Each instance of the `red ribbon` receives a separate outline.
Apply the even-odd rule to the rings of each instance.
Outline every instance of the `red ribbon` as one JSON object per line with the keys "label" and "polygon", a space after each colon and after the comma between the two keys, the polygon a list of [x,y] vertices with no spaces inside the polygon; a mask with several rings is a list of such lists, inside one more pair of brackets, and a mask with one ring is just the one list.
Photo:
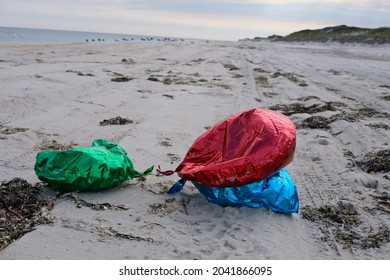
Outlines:
{"label": "red ribbon", "polygon": [[155,170],[158,172],[157,176],[169,176],[175,173],[175,171],[171,170],[162,171],[160,165],[157,166],[159,167]]}

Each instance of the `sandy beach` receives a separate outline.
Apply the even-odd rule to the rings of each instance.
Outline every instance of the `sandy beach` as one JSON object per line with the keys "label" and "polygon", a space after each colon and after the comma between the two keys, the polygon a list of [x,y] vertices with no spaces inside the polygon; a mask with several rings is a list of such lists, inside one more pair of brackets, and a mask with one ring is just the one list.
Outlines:
{"label": "sandy beach", "polygon": [[[211,126],[230,115],[256,107],[273,109],[287,115],[297,125],[297,144],[294,160],[287,167],[299,191],[300,213],[288,215],[279,214],[267,209],[221,207],[207,201],[189,182],[183,191],[172,196],[165,192],[179,178],[176,174],[164,177],[154,175],[128,181],[115,188],[104,191],[72,194],[59,196],[49,188],[43,187],[43,196],[53,201],[53,208],[44,214],[50,216],[51,223],[38,226],[0,251],[0,260],[44,259],[115,259],[182,259],[186,260],[259,259],[285,260],[338,259],[390,259],[390,128],[390,50],[388,46],[296,44],[243,41],[233,42],[192,40],[156,42],[95,42],[71,44],[22,44],[2,43],[0,50],[0,182],[21,178],[32,184],[40,182],[34,171],[35,157],[43,149],[88,146],[96,139],[101,138],[116,142],[127,151],[137,170],[142,171],[153,165],[166,170],[176,168],[194,141]],[[119,116],[132,121],[124,125],[100,125],[104,121]]]}

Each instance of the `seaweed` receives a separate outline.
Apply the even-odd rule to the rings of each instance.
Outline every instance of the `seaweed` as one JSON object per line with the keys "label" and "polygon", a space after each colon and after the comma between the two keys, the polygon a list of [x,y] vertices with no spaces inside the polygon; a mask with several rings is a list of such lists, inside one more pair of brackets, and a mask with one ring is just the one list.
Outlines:
{"label": "seaweed", "polygon": [[368,234],[367,236],[362,239],[362,243],[361,246],[363,249],[374,248],[378,248],[387,243],[390,242],[390,231],[387,226],[382,226],[376,231],[378,232]]}
{"label": "seaweed", "polygon": [[44,150],[61,150],[61,151],[70,149],[78,145],[70,141],[70,144],[66,145],[67,144],[62,144],[56,141],[57,140],[52,140],[50,141],[43,141],[41,145],[40,144],[39,149]]}
{"label": "seaweed", "polygon": [[135,236],[130,233],[129,234],[125,234],[117,232],[113,231],[115,237],[120,238],[127,239],[133,241],[137,241],[154,242],[154,239],[150,238],[147,238],[139,236]]}
{"label": "seaweed", "polygon": [[265,76],[259,76],[255,78],[255,81],[257,85],[260,85],[267,88],[272,87],[272,86],[269,82],[267,77]]}
{"label": "seaweed", "polygon": [[308,86],[307,82],[296,77],[298,76],[298,75],[294,73],[288,73],[282,72],[284,73],[279,72],[275,72],[272,76],[272,78],[276,78],[280,76],[282,76],[286,78],[292,82],[298,85],[299,86],[304,87]]}
{"label": "seaweed", "polygon": [[110,80],[113,82],[127,82],[133,80],[134,78],[123,76],[117,76],[119,77],[115,77]]}
{"label": "seaweed", "polygon": [[382,123],[369,123],[367,126],[369,127],[381,129],[388,130],[390,129],[390,126],[386,124]]}
{"label": "seaweed", "polygon": [[375,172],[389,172],[390,170],[390,149],[384,149],[386,150],[381,150],[373,151],[369,152],[363,156],[360,160],[356,160],[356,164],[363,170],[368,173]]}
{"label": "seaweed", "polygon": [[0,206],[1,210],[0,223],[0,251],[13,242],[13,241],[34,230],[36,225],[43,224],[48,224],[52,223],[52,219],[49,213],[55,203],[49,199],[42,197],[40,193],[42,186],[41,184],[32,185],[25,180],[20,178],[15,178],[7,182],[2,182],[0,185]]}
{"label": "seaweed", "polygon": [[147,79],[147,80],[155,82],[159,82],[161,80],[157,79],[159,78],[153,77],[152,76]]}
{"label": "seaweed", "polygon": [[386,192],[384,192],[380,195],[370,195],[376,200],[377,204],[377,209],[378,209],[385,212],[390,213],[390,195]]}
{"label": "seaweed", "polygon": [[169,94],[163,94],[162,96],[166,97],[170,99],[174,99],[174,96]]}
{"label": "seaweed", "polygon": [[337,206],[331,205],[326,205],[316,208],[309,206],[303,207],[302,212],[302,217],[313,222],[323,222],[329,225],[336,225],[334,224],[342,225],[346,228],[351,228],[359,223],[358,218],[358,214],[354,207],[345,207],[341,202]]}
{"label": "seaweed", "polygon": [[122,210],[126,210],[130,209],[123,205],[118,205],[105,202],[106,203],[98,203],[88,202],[84,200],[77,197],[75,193],[69,193],[61,196],[60,198],[67,198],[71,200],[75,203],[77,208],[82,208],[83,206],[91,208],[91,209],[96,211],[113,210],[118,211]]}
{"label": "seaweed", "polygon": [[334,235],[336,240],[340,243],[344,245],[344,249],[350,249],[359,248],[363,249],[378,248],[387,243],[390,242],[390,231],[387,226],[383,225],[378,228],[376,232],[371,232],[365,235],[360,234],[354,231],[350,231],[346,232],[345,231],[337,230]]}
{"label": "seaweed", "polygon": [[229,70],[231,71],[235,71],[240,69],[240,68],[232,64],[224,64],[224,67]]}
{"label": "seaweed", "polygon": [[320,116],[313,116],[304,120],[297,124],[296,125],[298,129],[306,128],[313,129],[328,129],[330,128],[329,124],[334,121],[333,120],[333,119]]}
{"label": "seaweed", "polygon": [[344,120],[353,122],[367,117],[372,118],[383,118],[387,119],[390,118],[390,114],[386,112],[381,112],[369,107],[364,107],[362,108],[354,109],[353,112],[349,113],[345,113],[343,117]]}
{"label": "seaweed", "polygon": [[[282,113],[288,116],[290,116],[294,114],[303,113],[313,114],[316,113],[328,111],[334,111],[338,110],[339,107],[343,107],[347,106],[345,103],[333,101],[329,101],[331,102],[326,102],[323,104],[316,104],[308,106],[302,103],[294,103],[286,105],[282,104],[284,105],[279,104],[274,106],[269,107],[269,109],[274,110],[282,111]],[[306,97],[305,101],[310,99],[314,99],[316,97],[312,97],[308,96],[310,97]]]}
{"label": "seaweed", "polygon": [[[20,132],[24,132],[28,130],[28,128],[23,128],[17,127],[13,128],[9,127],[7,127],[0,130],[1,135],[2,134],[7,135],[14,134]],[[1,125],[0,127],[1,128]]]}
{"label": "seaweed", "polygon": [[344,249],[360,249],[379,248],[390,241],[390,231],[386,225],[380,225],[376,232],[371,228],[369,233],[358,233],[355,229],[360,223],[356,209],[352,204],[343,202],[340,201],[337,206],[333,205],[326,205],[319,207],[315,207],[307,206],[303,207],[301,212],[302,218],[306,219],[319,225],[324,235],[323,240],[335,240],[337,243],[342,244]]}
{"label": "seaweed", "polygon": [[[386,112],[381,112],[369,107],[364,107],[355,109],[349,108],[345,103],[337,101],[330,101],[328,102],[324,102],[311,105],[307,105],[303,103],[279,104],[268,107],[268,109],[280,111],[287,116],[303,113],[312,114],[330,111],[339,111],[341,112],[330,117],[316,116],[312,116],[296,124],[298,128],[323,129],[328,129],[330,128],[329,124],[339,120],[344,120],[350,122],[355,122],[365,118],[383,118],[387,119],[390,118],[390,114]],[[318,97],[312,96],[308,96],[297,99],[301,101],[307,101],[313,99],[319,99]],[[370,124],[370,126],[377,128],[382,128],[387,130],[388,126],[384,124]],[[345,109],[346,108],[350,110],[348,113]]]}
{"label": "seaweed", "polygon": [[129,119],[121,117],[122,116],[116,116],[118,117],[107,119],[105,119],[102,121],[100,123],[101,126],[114,125],[125,125],[131,123],[133,123],[133,121]]}

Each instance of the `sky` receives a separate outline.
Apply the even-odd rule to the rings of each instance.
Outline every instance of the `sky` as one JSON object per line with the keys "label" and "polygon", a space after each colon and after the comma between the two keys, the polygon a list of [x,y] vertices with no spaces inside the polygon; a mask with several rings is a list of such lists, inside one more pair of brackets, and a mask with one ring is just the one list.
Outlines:
{"label": "sky", "polygon": [[24,27],[97,32],[119,33],[126,34],[221,40],[236,40],[245,38],[264,37],[275,34],[284,36],[296,31],[307,29],[314,29],[343,24],[353,26],[373,28],[377,27],[390,26],[390,0],[292,0],[288,1],[278,0],[200,0],[194,1],[178,0],[23,0],[0,0],[0,26],[13,27]]}

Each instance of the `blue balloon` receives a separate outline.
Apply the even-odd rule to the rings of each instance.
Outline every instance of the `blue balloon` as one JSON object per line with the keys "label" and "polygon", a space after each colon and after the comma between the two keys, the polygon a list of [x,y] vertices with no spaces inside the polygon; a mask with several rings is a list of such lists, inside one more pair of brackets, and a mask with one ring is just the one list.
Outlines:
{"label": "blue balloon", "polygon": [[[245,185],[236,187],[223,187],[223,188],[207,186],[196,182],[192,182],[197,189],[211,202],[223,206],[240,207],[245,206],[247,207],[258,208],[262,207],[267,208],[279,213],[289,214],[292,213],[298,213],[299,209],[299,202],[298,193],[295,184],[286,169],[282,169],[271,176],[263,180]],[[183,188],[185,181],[180,179],[169,191],[169,193],[174,193],[181,190]]]}

